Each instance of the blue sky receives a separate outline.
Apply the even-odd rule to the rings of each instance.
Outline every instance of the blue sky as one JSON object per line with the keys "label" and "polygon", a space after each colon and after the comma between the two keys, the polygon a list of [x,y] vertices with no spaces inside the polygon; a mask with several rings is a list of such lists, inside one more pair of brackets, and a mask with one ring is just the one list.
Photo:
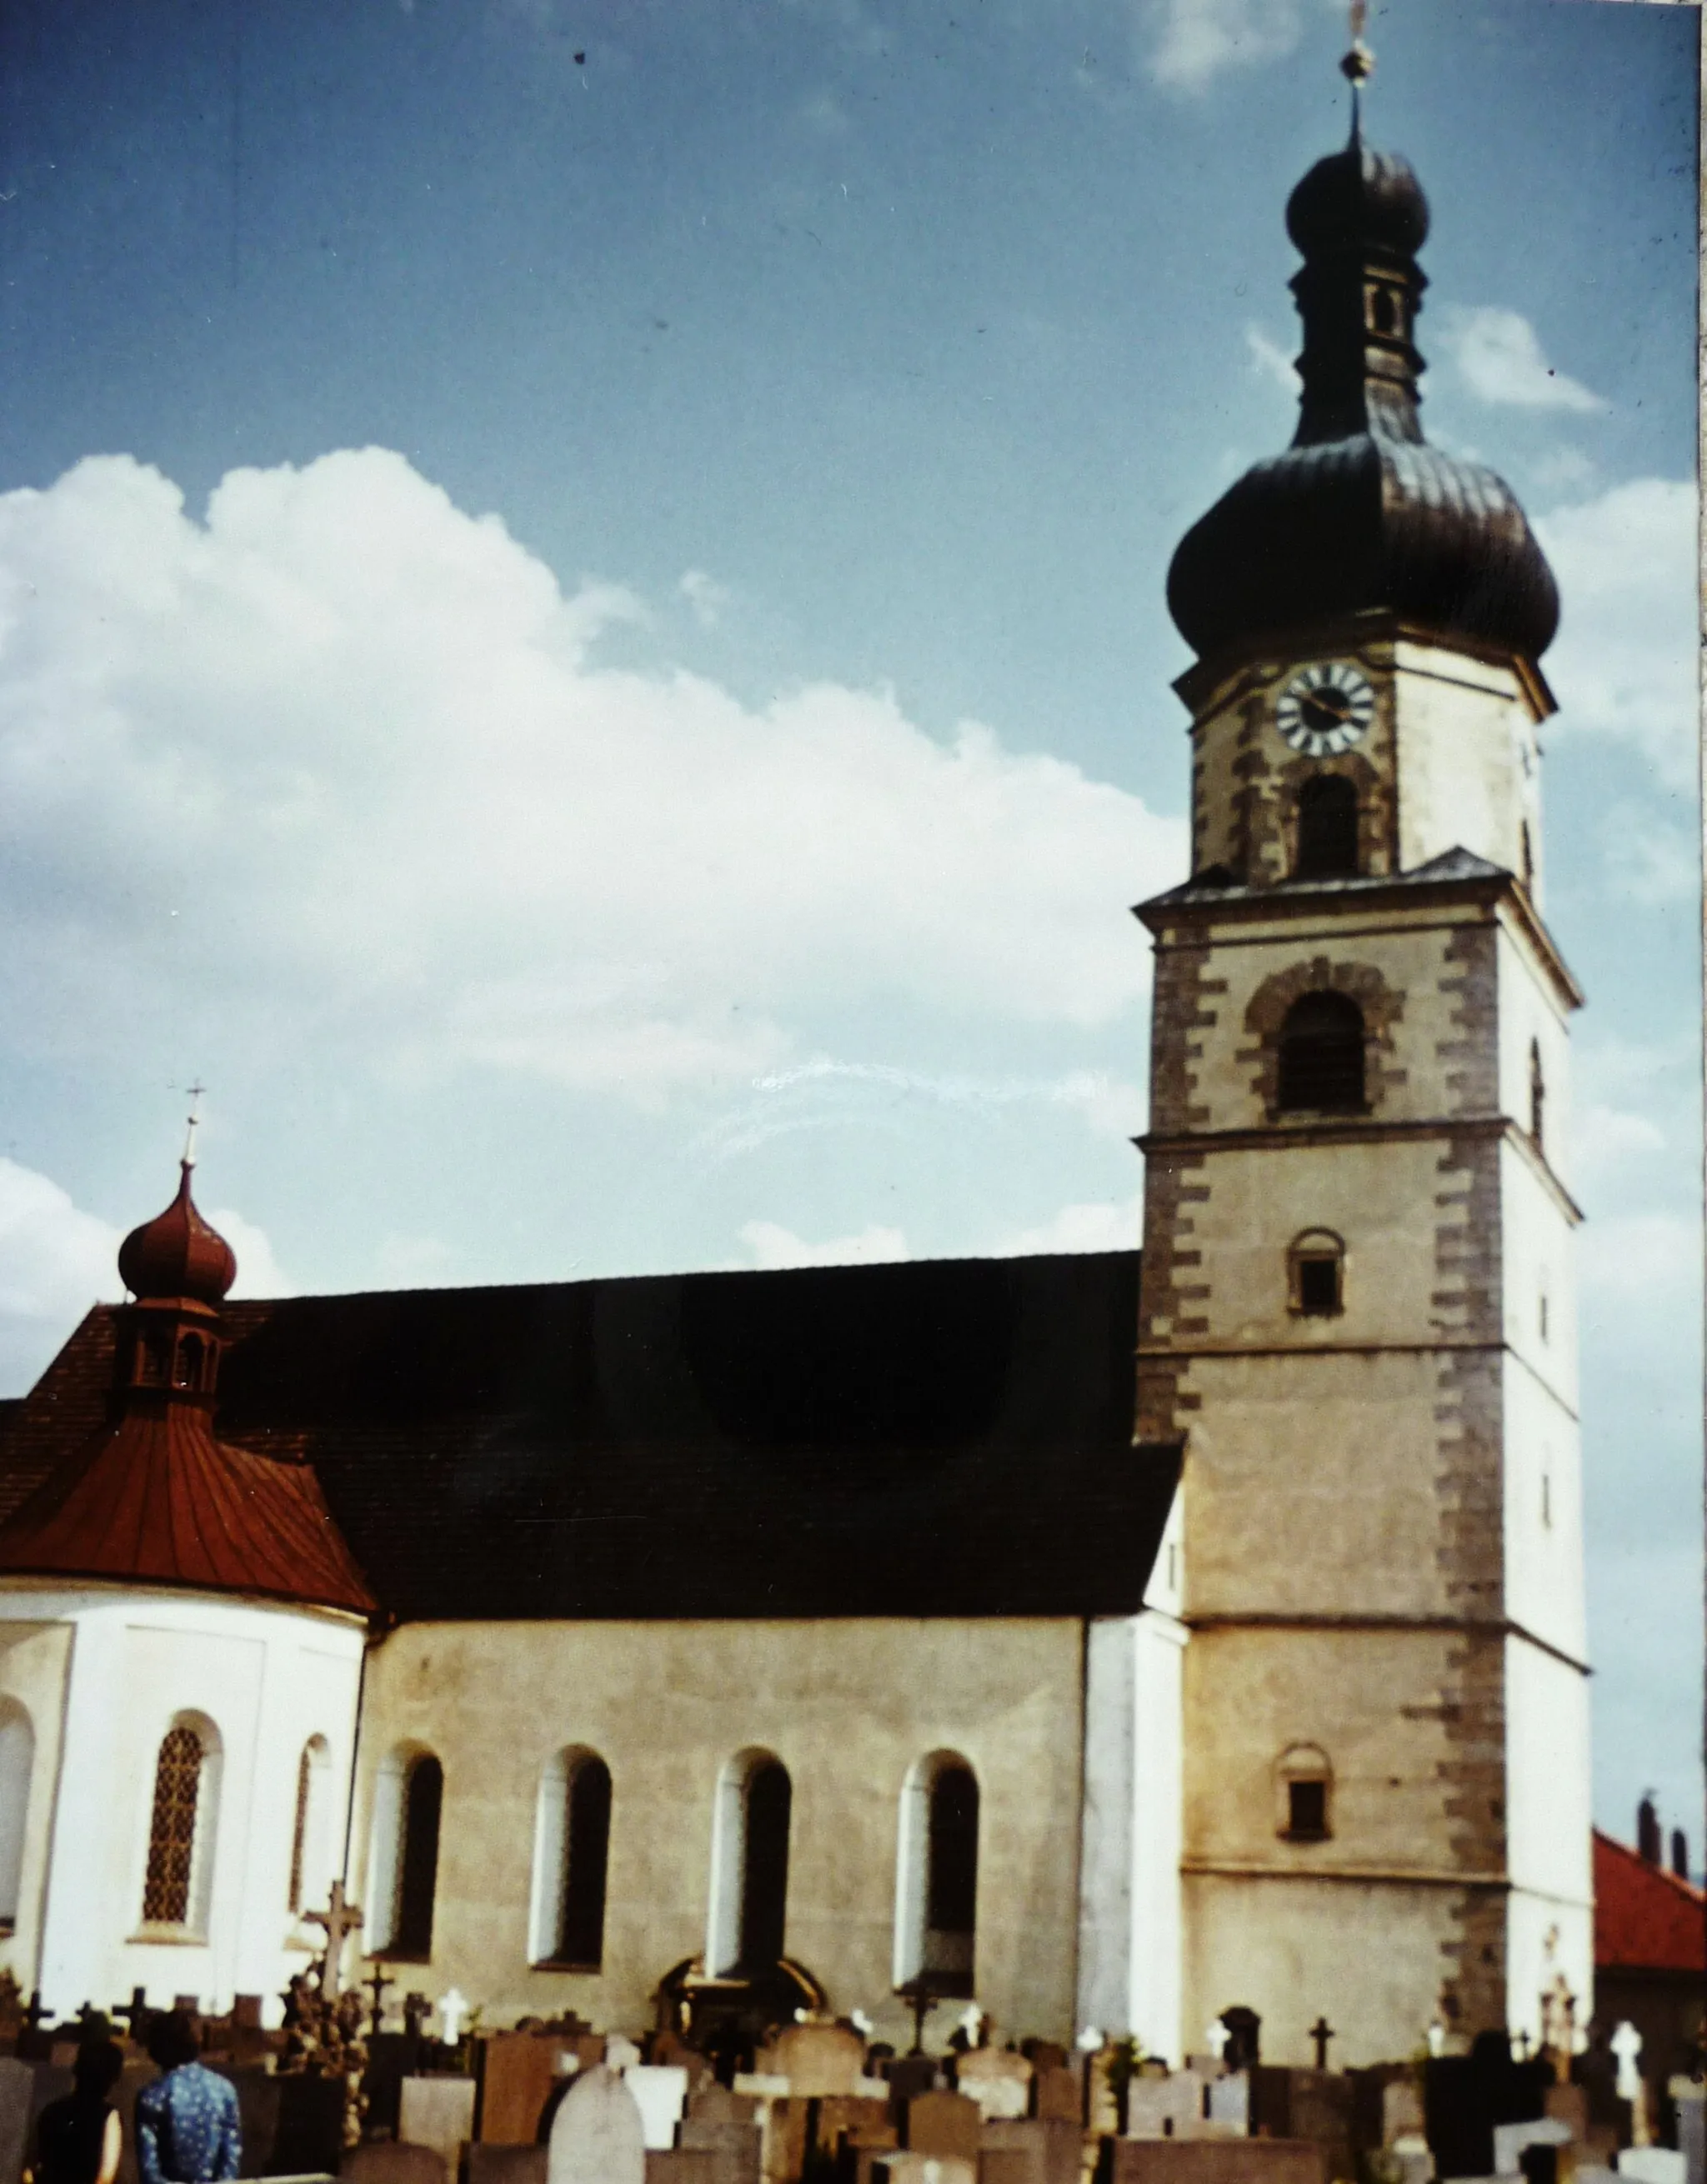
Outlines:
{"label": "blue sky", "polygon": [[[627,0],[621,8],[549,0],[19,0],[0,17],[0,1386],[27,1386],[92,1295],[114,1293],[113,1241],[169,1189],[184,1084],[209,1084],[201,1196],[232,1229],[249,1288],[326,1289],[1135,1242],[1149,966],[1127,905],[1180,877],[1187,757],[1162,584],[1174,540],[1241,468],[1291,436],[1288,189],[1345,131],[1342,10],[1313,0]],[[1509,476],[1542,532],[1565,595],[1548,757],[1549,916],[1591,999],[1579,1032],[1575,1185],[1587,1209],[1582,1322],[1599,1815],[1624,1832],[1644,1786],[1699,1833],[1699,1092],[1693,605],[1695,10],[1685,7],[1411,0],[1373,12],[1370,134],[1414,159],[1431,198],[1425,425]]]}

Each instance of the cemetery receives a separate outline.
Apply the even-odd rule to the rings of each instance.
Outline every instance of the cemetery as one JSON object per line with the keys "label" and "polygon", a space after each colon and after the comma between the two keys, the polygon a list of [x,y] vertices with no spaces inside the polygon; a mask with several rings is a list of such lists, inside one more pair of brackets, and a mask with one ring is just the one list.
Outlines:
{"label": "cemetery", "polygon": [[[1335,2029],[1317,2017],[1314,2069],[1264,2064],[1258,2013],[1236,2005],[1205,2030],[1204,2051],[1171,2070],[1131,2040],[1085,2029],[1071,2050],[1039,2037],[1007,2037],[971,2002],[939,2037],[939,1998],[921,1985],[910,1997],[917,2036],[908,2053],[873,2038],[869,2018],[804,2010],[740,2044],[710,2014],[714,2036],[696,2043],[677,1995],[659,1992],[657,2024],[633,2036],[596,2030],[572,2014],[496,2029],[460,1993],[404,1992],[377,1960],[362,1985],[341,1987],[337,1966],[360,1914],[336,1902],[324,1916],[330,1946],[321,1963],[291,1982],[280,2027],[264,2026],[261,1997],[239,1996],[229,2014],[197,2017],[204,2063],[235,2085],[243,2126],[243,2176],[371,2184],[1427,2184],[1493,2178],[1512,2184],[1704,2184],[1704,2081],[1675,2076],[1658,2099],[1638,2070],[1642,2040],[1629,2024],[1584,2038],[1566,1997],[1548,2016],[1549,2045],[1484,2032],[1457,2053],[1436,2024],[1414,2055],[1369,2068],[1330,2068]],[[28,2184],[35,2117],[69,2087],[79,2045],[111,2037],[126,2057],[118,2101],[126,2137],[118,2184],[137,2184],[132,2120],[137,2093],[156,2075],[144,2044],[153,2012],[142,1990],[111,2013],[87,2006],[64,2024],[0,1985],[0,2184]]]}

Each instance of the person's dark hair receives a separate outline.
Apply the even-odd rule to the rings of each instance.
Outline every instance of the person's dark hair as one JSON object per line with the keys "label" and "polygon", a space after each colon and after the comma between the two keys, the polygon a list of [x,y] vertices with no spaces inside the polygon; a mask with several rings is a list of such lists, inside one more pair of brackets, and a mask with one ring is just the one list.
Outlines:
{"label": "person's dark hair", "polygon": [[86,2042],[78,2048],[72,2065],[75,2093],[85,2101],[103,2099],[121,2076],[124,2064],[123,2053],[118,2045],[110,2040],[98,2040]]}
{"label": "person's dark hair", "polygon": [[170,2070],[196,2059],[199,2053],[199,2038],[195,2022],[188,2012],[176,2009],[156,2016],[149,2025],[146,2044],[150,2059],[163,2070]]}

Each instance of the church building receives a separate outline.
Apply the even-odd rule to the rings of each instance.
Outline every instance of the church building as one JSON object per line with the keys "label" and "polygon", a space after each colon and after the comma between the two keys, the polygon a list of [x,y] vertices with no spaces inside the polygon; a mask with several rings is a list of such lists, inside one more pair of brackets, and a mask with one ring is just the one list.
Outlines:
{"label": "church building", "polygon": [[377,1956],[402,1991],[459,1992],[493,2025],[566,2012],[632,2032],[664,2016],[735,2039],[801,2007],[862,2011],[900,2045],[927,2004],[933,2045],[973,1997],[1005,2035],[1127,2034],[1176,2059],[1231,2005],[1260,2014],[1264,2059],[1305,2063],[1319,2012],[1353,2064],[1592,2008],[1591,1836],[1570,1195],[1565,1177],[1568,1020],[1581,999],[1545,924],[1538,731],[1554,705],[1539,666],[1559,613],[1552,577],[1518,504],[1492,472],[1429,446],[1419,420],[1425,198],[1409,165],[1352,138],[1303,177],[1286,209],[1303,335],[1297,435],[1234,485],[1179,545],[1168,600],[1197,660],[1175,686],[1190,716],[1192,875],[1140,909],[1156,959],[1142,1251],[226,1302],[235,1262],[193,1206],[189,1153],[173,1205],[128,1237],[118,1262],[131,1301],[92,1310],[27,1398],[0,1409],[0,1963],[59,2013],[124,1998],[274,1997],[325,1945],[313,1917],[338,1882],[364,1916],[343,1969]]}

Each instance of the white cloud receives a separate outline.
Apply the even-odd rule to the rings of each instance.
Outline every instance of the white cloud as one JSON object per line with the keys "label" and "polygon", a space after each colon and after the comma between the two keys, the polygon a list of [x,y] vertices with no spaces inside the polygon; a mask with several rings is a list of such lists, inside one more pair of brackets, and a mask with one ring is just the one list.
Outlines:
{"label": "white cloud", "polygon": [[1137,1250],[1141,1239],[1143,1195],[1141,1189],[1131,1200],[1124,1202],[1100,1201],[1067,1205],[1041,1225],[1011,1233],[991,1247],[994,1256],[1027,1256],[1040,1253],[1087,1252]]}
{"label": "white cloud", "polygon": [[1303,31],[1303,11],[1298,0],[1140,0],[1136,15],[1149,72],[1153,81],[1170,89],[1198,93],[1228,70],[1256,67],[1294,50]]}
{"label": "white cloud", "polygon": [[678,589],[686,599],[695,619],[701,627],[710,629],[717,626],[731,597],[728,590],[702,570],[693,569],[687,571],[679,581]]}
{"label": "white cloud", "polygon": [[1247,324],[1245,333],[1247,345],[1254,365],[1291,396],[1297,398],[1301,382],[1292,358],[1257,324]]}
{"label": "white cloud", "polygon": [[756,710],[701,677],[600,666],[600,633],[646,610],[619,587],[589,582],[572,596],[491,516],[471,518],[394,453],[370,449],[226,476],[198,522],[166,478],[126,457],[86,460],[50,488],[0,498],[0,912],[8,924],[0,1003],[18,1038],[61,1063],[171,1031],[178,1051],[291,1056],[422,1079],[460,1067],[516,1072],[643,1104],[739,1082],[814,1046],[836,1009],[879,1002],[919,1005],[940,1020],[1100,1028],[1135,1009],[1149,975],[1123,906],[1183,871],[1183,827],[1055,758],[1012,750],[974,722],[938,741],[909,722],[893,693],[812,683]]}
{"label": "white cloud", "polygon": [[903,1261],[911,1256],[905,1234],[900,1229],[872,1223],[856,1234],[817,1243],[808,1243],[779,1223],[756,1219],[743,1225],[739,1234],[751,1251],[753,1264],[763,1269]]}
{"label": "white cloud", "polygon": [[1698,760],[1696,655],[1696,496],[1693,484],[1646,477],[1621,484],[1586,502],[1558,509],[1537,521],[1536,529],[1557,577],[1565,606],[1559,637],[1543,664],[1561,705],[1559,731],[1616,735],[1638,747],[1668,784],[1687,788],[1694,782]]}
{"label": "white cloud", "polygon": [[232,1208],[224,1207],[209,1211],[205,1217],[229,1244],[237,1261],[237,1274],[230,1294],[236,1298],[272,1298],[293,1294],[296,1286],[280,1267],[266,1232]]}
{"label": "white cloud", "polygon": [[1599,412],[1609,407],[1604,398],[1548,365],[1535,330],[1520,313],[1500,307],[1448,307],[1442,315],[1441,339],[1471,393],[1486,403],[1534,409]]}

